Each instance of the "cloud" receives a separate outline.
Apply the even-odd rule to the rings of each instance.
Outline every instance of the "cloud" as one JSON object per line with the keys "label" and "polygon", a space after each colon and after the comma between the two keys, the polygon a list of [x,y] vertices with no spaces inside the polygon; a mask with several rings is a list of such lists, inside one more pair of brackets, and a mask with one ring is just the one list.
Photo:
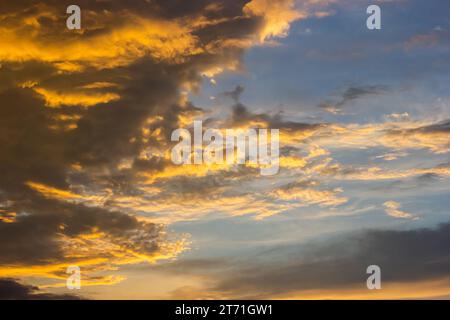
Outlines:
{"label": "cloud", "polygon": [[280,0],[275,7],[270,0],[253,0],[246,4],[243,9],[244,13],[251,16],[254,15],[264,17],[264,24],[260,31],[260,40],[263,41],[275,37],[286,36],[289,30],[290,24],[294,21],[307,16],[307,14],[295,9],[295,0]]}
{"label": "cloud", "polygon": [[[171,146],[170,135],[173,130],[203,111],[185,99],[187,93],[198,90],[204,74],[210,76],[239,67],[244,49],[276,36],[285,36],[289,23],[299,18],[291,1],[279,0],[279,6],[269,6],[263,2],[237,1],[220,3],[204,0],[188,4],[178,0],[158,1],[81,1],[77,3],[82,9],[82,31],[68,31],[65,27],[67,1],[46,0],[39,3],[26,0],[7,4],[0,8],[0,63],[0,142],[2,146],[0,157],[0,274],[5,277],[63,280],[67,264],[82,265],[86,273],[86,285],[111,285],[124,279],[110,275],[111,271],[125,265],[175,258],[189,246],[186,236],[168,233],[165,225],[135,215],[142,213],[119,205],[129,198],[136,206],[153,204],[151,198],[160,186],[151,184],[159,180],[163,185],[172,179],[187,176],[187,170],[174,174],[167,170],[173,168],[165,155]],[[199,178],[206,176],[209,170],[193,176]]]}
{"label": "cloud", "polygon": [[449,31],[441,28],[442,27],[438,27],[427,33],[417,34],[412,36],[406,40],[403,44],[405,51],[409,51],[426,48],[433,48],[440,44],[445,44],[445,40],[448,39]]}
{"label": "cloud", "polygon": [[235,103],[237,103],[239,102],[240,97],[244,91],[244,87],[240,85],[237,85],[234,90],[230,91],[226,91],[219,95],[222,96],[232,98]]}
{"label": "cloud", "polygon": [[315,204],[322,206],[337,206],[347,202],[349,200],[344,197],[339,197],[338,194],[341,190],[338,189],[334,190],[318,190],[314,189],[316,183],[311,182],[309,183],[294,183],[273,191],[272,194],[276,199],[287,201],[299,201],[299,204],[306,204],[310,205]]}
{"label": "cloud", "polygon": [[384,93],[389,89],[385,86],[377,85],[367,85],[365,86],[355,86],[349,87],[340,94],[340,98],[336,103],[328,102],[323,102],[319,104],[319,107],[331,113],[338,114],[342,112],[341,108],[348,105],[352,101],[368,96],[373,95],[379,95]]}
{"label": "cloud", "polygon": [[397,144],[397,148],[416,148],[418,147],[427,148],[437,153],[445,153],[450,151],[450,143],[448,136],[450,129],[450,120],[445,120],[435,123],[430,123],[407,128],[392,128],[387,130],[386,136],[381,143],[396,149],[395,144]]}
{"label": "cloud", "polygon": [[437,154],[443,154],[449,152],[448,125],[448,120],[438,122],[430,120],[408,121],[392,121],[376,123],[360,124],[353,123],[347,124],[330,124],[326,126],[322,126],[320,130],[317,130],[311,140],[315,143],[325,148],[342,149],[365,149],[378,147],[382,147],[397,151],[404,150],[412,150],[425,149]]}
{"label": "cloud", "polygon": [[[208,119],[214,127],[228,126],[249,128],[254,127],[281,128],[281,155],[280,162],[281,174],[274,179],[279,180],[277,188],[258,176],[251,166],[222,165],[174,166],[165,156],[160,158],[153,157],[152,161],[140,160],[141,165],[147,162],[150,166],[140,167],[146,171],[139,173],[140,178],[132,180],[134,187],[117,194],[107,196],[106,206],[115,210],[123,210],[135,214],[144,214],[158,222],[169,223],[180,221],[218,217],[223,215],[236,216],[248,215],[257,219],[263,219],[301,207],[317,206],[333,208],[345,204],[352,199],[347,195],[340,195],[344,190],[338,187],[330,188],[323,186],[332,181],[379,181],[397,179],[407,179],[428,174],[444,177],[448,175],[448,167],[444,164],[433,167],[399,168],[394,169],[372,166],[356,166],[349,164],[341,164],[332,158],[335,152],[348,148],[367,148],[379,146],[388,147],[385,143],[390,141],[383,136],[391,134],[392,128],[421,128],[420,130],[433,132],[445,129],[445,125],[404,122],[358,125],[354,124],[344,125],[304,123],[283,120],[280,114],[274,116],[263,113],[254,113],[237,101],[232,108],[232,113],[229,119],[220,120]],[[258,195],[251,194],[245,186],[250,185],[255,181],[259,181]],[[304,150],[299,148],[299,143],[306,143],[310,146]],[[297,183],[302,180],[315,182],[307,185]],[[237,88],[229,93],[241,93],[242,89]],[[396,149],[410,147],[397,144]]]}
{"label": "cloud", "polygon": [[82,298],[76,295],[63,294],[59,295],[58,294],[42,293],[37,286],[24,285],[20,283],[13,279],[5,279],[0,278],[0,300],[78,300]]}
{"label": "cloud", "polygon": [[[179,21],[174,21],[145,18],[131,11],[120,10],[116,11],[113,18],[112,12],[105,11],[95,12],[93,6],[102,6],[98,3],[89,5],[80,3],[83,13],[83,30],[84,36],[77,33],[68,34],[64,27],[61,13],[58,14],[57,7],[46,4],[37,5],[33,7],[36,13],[30,16],[23,12],[17,14],[13,23],[0,28],[2,49],[0,59],[4,61],[17,61],[38,60],[51,63],[68,62],[100,68],[121,66],[126,65],[147,54],[156,59],[165,59],[172,60],[189,54],[196,50],[195,45],[196,40],[190,33],[189,29],[181,25]],[[43,27],[41,21],[45,12],[47,26]],[[14,41],[17,46],[11,46]],[[60,46],[61,41],[66,45]]]}
{"label": "cloud", "polygon": [[387,214],[392,217],[396,218],[405,219],[410,219],[417,220],[418,218],[414,216],[410,213],[400,210],[401,204],[397,202],[393,201],[387,201],[383,204],[384,206]]}
{"label": "cloud", "polygon": [[439,165],[435,167],[426,168],[394,169],[385,169],[378,167],[353,167],[349,166],[345,167],[336,164],[336,165],[322,168],[321,174],[333,176],[337,179],[348,180],[375,181],[380,180],[403,179],[425,175],[432,175],[446,177],[450,174],[450,167],[446,164]]}
{"label": "cloud", "polygon": [[[114,266],[140,262],[153,262],[163,259],[169,259],[177,256],[181,251],[185,250],[186,244],[184,238],[173,239],[166,233],[163,226],[148,222],[140,221],[135,217],[123,213],[53,200],[45,200],[33,197],[30,193],[31,203],[22,202],[9,203],[9,211],[18,212],[13,223],[0,222],[1,238],[0,274],[5,277],[12,276],[38,276],[59,279],[65,277],[65,270],[70,264],[84,266],[87,281],[98,270],[110,270]],[[36,240],[30,241],[28,234],[33,234]]]}
{"label": "cloud", "polygon": [[[398,150],[423,149],[431,154],[443,154],[448,151],[448,122],[412,121],[409,117],[386,123],[352,124],[314,123],[287,119],[281,114],[255,112],[239,101],[244,89],[241,85],[222,95],[232,99],[231,116],[225,119],[204,119],[221,128],[266,127],[280,129],[281,146],[280,175],[262,180],[254,167],[237,165],[185,167],[173,166],[168,155],[172,144],[170,134],[176,128],[188,126],[195,118],[207,118],[209,113],[188,101],[189,94],[199,91],[204,77],[212,78],[222,72],[240,70],[244,51],[252,46],[273,45],[276,37],[286,37],[292,22],[309,17],[328,16],[330,1],[253,0],[223,1],[200,0],[193,2],[175,0],[79,1],[83,14],[82,31],[71,31],[65,28],[65,7],[71,2],[58,0],[34,1],[24,0],[6,3],[0,7],[0,146],[0,276],[35,282],[53,281],[47,288],[58,287],[62,282],[67,264],[79,264],[85,271],[86,285],[114,285],[125,279],[112,272],[127,265],[176,259],[190,247],[187,235],[170,233],[166,225],[177,221],[246,215],[256,219],[267,218],[299,208],[314,207],[345,210],[352,197],[336,184],[343,180],[371,181],[425,176],[444,177],[449,175],[448,165],[404,168],[382,168],[339,163],[334,158],[336,153],[354,149],[386,148],[390,154],[400,154]],[[333,105],[336,110],[358,99],[384,93],[387,89],[382,86],[354,86],[343,91]],[[41,294],[30,288],[24,290],[30,295]]]}
{"label": "cloud", "polygon": [[108,102],[120,99],[120,96],[114,93],[64,93],[56,92],[45,89],[39,88],[33,89],[38,93],[44,97],[47,106],[51,107],[68,106],[75,106],[77,105],[85,107],[108,103]]}
{"label": "cloud", "polygon": [[[203,284],[204,294],[215,293],[219,296],[224,295],[228,298],[327,298],[336,298],[342,295],[351,298],[377,298],[390,297],[395,299],[411,296],[416,298],[432,296],[449,289],[449,262],[447,258],[449,251],[449,239],[450,223],[440,225],[434,229],[418,229],[402,231],[382,230],[369,230],[333,238],[321,243],[308,246],[302,250],[296,245],[281,246],[253,254],[247,259],[237,258],[216,269]],[[366,271],[368,265],[380,265],[383,291],[377,295],[371,294],[366,287],[367,276]],[[184,265],[187,272],[202,274],[212,262],[199,262],[195,264],[191,263]],[[173,265],[169,264],[166,272],[175,272],[183,266],[177,264]],[[412,295],[409,287],[417,287],[417,291]],[[173,267],[179,265],[174,271]],[[207,285],[211,280],[213,284]],[[252,261],[258,261],[257,265]]]}

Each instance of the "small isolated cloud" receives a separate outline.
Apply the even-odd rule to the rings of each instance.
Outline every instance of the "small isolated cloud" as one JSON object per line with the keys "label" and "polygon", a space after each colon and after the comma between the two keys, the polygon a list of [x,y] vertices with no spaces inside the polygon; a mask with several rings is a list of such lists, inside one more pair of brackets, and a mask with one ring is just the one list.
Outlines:
{"label": "small isolated cloud", "polygon": [[234,102],[237,103],[239,102],[240,97],[244,91],[244,87],[240,85],[237,85],[234,89],[230,91],[226,91],[220,94],[219,96],[227,97],[233,99]]}
{"label": "small isolated cloud", "polygon": [[400,210],[401,204],[397,202],[393,201],[386,201],[384,204],[385,210],[388,215],[395,218],[408,219],[416,220],[420,218],[416,217],[410,213]]}
{"label": "small isolated cloud", "polygon": [[445,43],[450,35],[449,31],[442,28],[443,27],[437,26],[432,31],[425,33],[417,34],[412,36],[404,42],[404,49],[407,51],[411,51],[415,49],[426,48],[431,48],[435,47],[441,43]]}

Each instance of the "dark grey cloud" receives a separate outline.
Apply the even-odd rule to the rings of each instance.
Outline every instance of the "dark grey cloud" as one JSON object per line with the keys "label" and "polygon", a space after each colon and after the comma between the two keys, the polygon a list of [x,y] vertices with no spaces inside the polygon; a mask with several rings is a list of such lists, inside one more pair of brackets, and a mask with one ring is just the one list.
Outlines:
{"label": "dark grey cloud", "polygon": [[79,300],[83,298],[77,295],[65,294],[55,294],[45,293],[41,292],[39,288],[35,286],[25,285],[20,283],[14,279],[0,279],[0,300]]}
{"label": "dark grey cloud", "polygon": [[417,131],[429,133],[450,133],[450,119],[447,119],[440,122],[433,124],[425,126],[419,127],[421,128],[414,129],[411,131]]}
{"label": "dark grey cloud", "polygon": [[384,86],[377,85],[374,85],[370,86],[366,86],[350,87],[345,90],[342,94],[342,101],[337,105],[343,105],[350,101],[355,100],[361,97],[369,95],[374,95],[382,93],[386,91],[388,87]]}
{"label": "dark grey cloud", "polygon": [[322,102],[318,105],[321,108],[326,109],[333,108],[337,110],[347,105],[351,102],[356,100],[367,96],[383,94],[389,90],[388,86],[380,85],[366,85],[364,86],[352,86],[347,88],[339,94],[339,99],[335,102],[328,101]]}
{"label": "dark grey cloud", "polygon": [[[422,126],[415,128],[409,129],[391,129],[387,131],[387,134],[394,135],[404,135],[406,136],[416,134],[427,134],[431,135],[436,134],[446,134],[450,132],[450,119],[446,119],[441,121],[427,125]],[[450,140],[449,143],[450,145]]]}
{"label": "dark grey cloud", "polygon": [[280,248],[266,253],[265,259],[270,259],[271,255],[283,250],[292,257],[288,260],[279,261],[275,256],[273,262],[257,267],[245,267],[233,273],[233,277],[223,277],[215,289],[227,291],[243,292],[253,294],[267,295],[290,291],[314,289],[334,289],[354,285],[365,288],[367,276],[366,269],[369,265],[377,265],[381,267],[383,282],[402,282],[435,279],[450,276],[450,223],[440,225],[434,229],[421,229],[402,231],[378,230],[367,231],[360,234],[339,239],[334,239],[328,243],[317,245],[300,254],[295,252],[295,248]]}
{"label": "dark grey cloud", "polygon": [[[53,200],[40,198],[30,192],[27,196],[28,200],[16,201],[6,209],[20,213],[13,224],[0,221],[0,265],[39,265],[65,260],[64,252],[61,247],[60,236],[74,237],[91,233],[94,229],[102,232],[118,245],[129,245],[135,250],[145,254],[150,254],[158,251],[162,229],[159,225],[139,222],[136,217],[120,212]],[[140,240],[136,237],[131,243],[128,239],[140,233]]]}
{"label": "dark grey cloud", "polygon": [[449,136],[450,132],[450,119],[446,119],[439,122],[426,125],[415,128],[407,129],[390,129],[386,131],[387,136],[403,137],[407,138],[417,136],[415,135],[427,137],[429,141],[433,142],[434,138],[436,142],[441,141],[443,143],[437,143],[443,152],[450,146],[450,139],[445,139],[446,136]]}
{"label": "dark grey cloud", "polygon": [[240,97],[244,91],[245,90],[243,86],[239,85],[237,85],[234,90],[224,92],[219,94],[219,97],[228,97],[232,99],[235,103],[238,103],[240,99]]}
{"label": "dark grey cloud", "polygon": [[[200,12],[212,4],[217,4],[217,0],[195,0],[188,3],[183,0],[156,0],[152,1],[130,0],[126,2],[113,0],[100,1],[80,0],[76,2],[78,6],[91,10],[105,10],[116,11],[127,10],[145,15],[153,15],[165,18],[173,18],[183,16],[190,16]],[[15,13],[19,12],[23,15],[35,13],[39,5],[45,4],[50,7],[65,8],[74,2],[67,0],[48,0],[37,2],[34,0],[17,0],[19,1],[5,3],[0,10],[1,13]],[[226,16],[233,17],[237,15],[242,11],[242,7],[251,0],[236,0],[231,3],[222,2],[222,8],[217,11],[211,11],[208,17],[221,16]],[[62,15],[65,16],[65,9]]]}
{"label": "dark grey cloud", "polygon": [[251,254],[244,258],[224,258],[213,260],[183,260],[158,266],[158,270],[174,273],[182,272],[191,274],[208,275],[215,284],[208,288],[211,292],[227,292],[239,297],[254,298],[266,298],[278,294],[311,289],[324,289],[339,290],[350,286],[365,289],[367,277],[366,270],[369,265],[380,265],[383,283],[394,282],[411,282],[444,278],[450,276],[450,223],[444,223],[433,229],[425,228],[401,231],[383,230],[369,230],[353,234],[341,236],[318,242],[301,245],[278,246],[270,249]]}
{"label": "dark grey cloud", "polygon": [[[0,136],[4,151],[0,157],[1,189],[22,193],[24,181],[34,180],[66,190],[70,164],[77,163],[86,168],[115,172],[118,163],[125,158],[135,158],[137,170],[143,161],[137,158],[143,149],[162,144],[153,137],[144,142],[140,138],[141,130],[148,117],[159,117],[163,119],[148,128],[161,130],[164,138],[163,144],[168,143],[171,131],[178,127],[178,115],[184,112],[196,110],[195,106],[181,108],[178,104],[180,85],[187,82],[201,83],[200,71],[228,59],[239,60],[242,53],[241,48],[229,48],[214,52],[194,55],[182,63],[174,64],[154,61],[148,56],[129,65],[118,68],[95,69],[87,66],[83,72],[71,73],[58,72],[51,64],[43,62],[3,63],[0,74],[0,102],[2,106]],[[212,19],[242,16],[242,8],[249,1],[236,1],[232,3],[223,3],[214,10],[207,9],[214,1],[200,0],[187,4],[182,1],[130,1],[126,3],[118,1],[81,1],[77,3],[83,10],[99,12],[130,12],[148,18],[181,17],[201,14]],[[45,108],[43,99],[30,88],[17,88],[19,84],[28,81],[39,81],[39,86],[59,92],[77,92],[86,85],[96,82],[106,82],[117,83],[117,87],[95,90],[101,92],[106,90],[120,95],[121,100],[96,105],[87,109],[75,106],[64,106],[60,109]],[[40,4],[24,0],[2,6],[4,23],[18,23],[21,19],[41,12],[43,4],[49,8],[64,9],[69,1],[45,1]],[[240,19],[228,21],[229,27],[219,27],[215,30],[209,29],[196,35],[203,44],[224,39],[245,37],[254,34],[255,29],[241,24]],[[93,27],[99,33],[117,27],[116,21],[109,21],[107,14],[97,17],[104,26],[99,31],[87,13],[83,25],[87,31],[84,36],[88,38]],[[65,131],[53,129],[63,124],[55,120],[59,116],[81,116],[72,122],[76,129]],[[47,31],[44,26],[39,32],[50,41],[65,29],[52,25]],[[51,23],[58,24],[65,19],[64,11]],[[161,162],[150,160],[146,164],[156,164],[155,170],[161,169]],[[64,37],[78,36],[71,33]]]}
{"label": "dark grey cloud", "polygon": [[249,122],[261,122],[266,123],[269,128],[286,130],[287,131],[292,131],[313,130],[327,125],[323,123],[304,123],[284,120],[281,112],[274,115],[271,115],[267,113],[255,113],[250,111],[247,106],[240,102],[240,99],[245,90],[244,86],[238,85],[232,90],[223,92],[218,95],[220,97],[224,97],[231,98],[234,102],[231,108],[232,112],[229,121],[230,126],[245,124]]}
{"label": "dark grey cloud", "polygon": [[232,108],[231,125],[239,125],[244,124],[250,122],[260,122],[267,123],[268,128],[277,129],[294,132],[297,131],[303,131],[314,130],[325,126],[328,124],[322,123],[309,123],[290,121],[286,121],[283,117],[281,113],[275,115],[271,115],[266,113],[254,113],[248,110],[246,106],[239,102],[237,102]]}

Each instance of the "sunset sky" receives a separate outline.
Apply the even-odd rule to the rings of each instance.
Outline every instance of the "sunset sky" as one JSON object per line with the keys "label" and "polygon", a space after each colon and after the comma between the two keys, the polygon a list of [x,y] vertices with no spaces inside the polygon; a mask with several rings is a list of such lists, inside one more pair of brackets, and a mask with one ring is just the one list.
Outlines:
{"label": "sunset sky", "polygon": [[[438,0],[81,0],[0,0],[0,298],[177,299],[347,299],[450,298],[450,2]],[[178,128],[192,129],[193,120],[202,120],[205,128],[271,128],[280,130],[280,170],[276,175],[262,176],[259,169],[248,164],[198,165],[175,165],[171,160],[171,133]],[[81,7],[81,30],[68,30],[66,8],[73,3]],[[370,31],[366,26],[368,5],[380,5],[382,29]],[[382,290],[367,290],[368,265],[381,267]],[[81,267],[81,290],[66,289],[67,266]]]}

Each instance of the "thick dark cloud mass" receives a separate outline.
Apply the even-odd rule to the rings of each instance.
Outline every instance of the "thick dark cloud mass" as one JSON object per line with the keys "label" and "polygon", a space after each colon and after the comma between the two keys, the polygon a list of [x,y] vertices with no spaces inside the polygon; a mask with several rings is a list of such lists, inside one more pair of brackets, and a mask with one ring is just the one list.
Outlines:
{"label": "thick dark cloud mass", "polygon": [[[129,243],[130,247],[135,248],[143,254],[157,252],[158,246],[160,226],[153,224],[138,222],[136,218],[120,212],[116,212],[52,200],[35,198],[31,194],[28,201],[19,202],[14,209],[20,212],[33,212],[33,214],[19,216],[14,223],[7,223],[0,221],[0,264],[13,265],[17,263],[26,264],[43,264],[65,259],[58,236],[62,233],[69,237],[75,237],[85,234],[89,234],[94,229],[104,233],[112,238],[112,242],[118,244],[126,244],[126,239],[138,231],[142,232],[145,236],[141,242],[137,239]],[[108,257],[108,252],[104,252],[104,257]],[[32,234],[33,240],[29,239]]]}
{"label": "thick dark cloud mass", "polygon": [[[301,254],[295,252],[295,248],[280,248],[262,254],[261,258],[268,260],[273,259],[276,263],[267,263],[254,268],[250,266],[244,267],[238,272],[234,271],[232,277],[223,277],[215,290],[227,290],[263,296],[290,291],[298,291],[312,289],[332,289],[356,286],[365,289],[367,279],[366,268],[370,265],[379,265],[382,273],[382,280],[387,283],[392,281],[401,282],[436,279],[450,276],[450,262],[447,258],[450,254],[450,224],[443,224],[434,229],[421,229],[406,231],[368,231],[357,235],[334,240],[327,244],[315,246]],[[281,252],[288,253],[290,260],[280,260]]]}
{"label": "thick dark cloud mass", "polygon": [[[0,271],[4,277],[17,277],[26,282],[29,277],[64,280],[66,265],[82,263],[85,285],[112,284],[122,280],[120,276],[98,275],[99,272],[115,270],[118,266],[174,258],[187,247],[184,236],[168,233],[160,222],[133,215],[142,207],[151,207],[157,197],[176,196],[182,190],[192,190],[192,183],[174,183],[171,192],[157,193],[166,185],[154,183],[159,175],[164,177],[172,165],[166,154],[172,144],[170,137],[172,132],[203,111],[187,100],[188,93],[198,91],[205,78],[213,78],[220,72],[240,69],[242,53],[250,46],[263,43],[266,38],[285,34],[290,22],[298,18],[291,1],[279,0],[280,7],[274,10],[264,1],[241,0],[220,2],[211,0],[101,1],[80,0],[76,3],[81,9],[81,30],[67,30],[66,25],[66,8],[74,3],[70,1],[49,0],[39,1],[19,0],[2,4],[0,8],[0,143],[2,147],[0,154]],[[52,298],[13,281],[3,280],[2,298]]]}
{"label": "thick dark cloud mass", "polygon": [[[249,1],[222,2],[203,0],[189,2],[177,0],[163,1],[77,1],[82,10],[82,30],[70,32],[65,27],[66,7],[73,2],[51,0],[40,2],[20,0],[2,4],[0,11],[1,32],[24,49],[20,51],[11,46],[3,48],[0,57],[0,141],[2,148],[0,155],[0,265],[23,267],[62,263],[73,257],[114,259],[120,256],[115,250],[132,252],[133,257],[157,257],[164,237],[161,225],[139,221],[133,216],[101,207],[105,202],[97,196],[106,192],[128,195],[134,191],[133,183],[141,172],[151,173],[164,170],[168,160],[161,157],[143,155],[167,149],[172,131],[179,126],[180,117],[202,111],[181,98],[185,86],[195,90],[201,85],[203,72],[231,63],[238,68],[245,45],[238,41],[253,41],[264,22],[259,16],[244,13],[244,7]],[[110,248],[100,250],[83,236],[101,233]],[[24,296],[33,294],[31,287],[22,287]],[[118,169],[123,160],[131,163],[127,169]],[[164,252],[162,256],[173,256],[173,252]],[[222,44],[231,39],[235,44]],[[72,252],[78,248],[83,254]],[[47,272],[60,274],[62,270]]]}
{"label": "thick dark cloud mass", "polygon": [[0,279],[0,300],[77,300],[81,299],[79,296],[66,294],[58,295],[59,294],[41,293],[40,292],[39,288],[34,286],[24,285],[18,282],[13,279]]}
{"label": "thick dark cloud mass", "polygon": [[310,290],[342,290],[349,288],[366,290],[367,270],[368,265],[378,265],[381,269],[382,282],[386,284],[392,282],[411,282],[446,278],[450,276],[450,262],[447,258],[450,254],[450,223],[440,225],[434,229],[419,229],[403,231],[379,230],[370,230],[353,235],[342,236],[320,243],[311,244],[299,250],[295,245],[281,246],[249,255],[247,259],[187,260],[159,266],[159,270],[170,272],[208,275],[215,284],[208,288],[211,292],[228,292],[234,296],[250,298],[265,298],[292,292],[300,292]]}
{"label": "thick dark cloud mass", "polygon": [[[51,127],[58,122],[53,118],[60,113],[44,106],[42,100],[30,89],[7,89],[0,93],[0,134],[3,151],[0,155],[0,199],[3,204],[2,209],[19,214],[14,223],[0,222],[0,264],[14,264],[43,263],[65,258],[57,236],[62,233],[71,238],[98,229],[117,238],[127,236],[126,232],[139,229],[154,236],[148,238],[149,242],[156,247],[143,251],[154,252],[157,247],[156,240],[159,228],[155,225],[138,223],[135,218],[119,212],[112,212],[99,208],[90,208],[81,204],[65,203],[57,200],[43,199],[25,184],[30,180],[65,190],[68,188],[68,178],[71,164],[78,163],[84,167],[103,168],[114,168],[115,164],[123,157],[136,155],[139,150],[139,143],[131,145],[128,141],[139,129],[143,119],[154,112],[156,103],[164,103],[164,96],[171,97],[176,95],[176,84],[162,78],[152,81],[159,67],[151,66],[147,63],[146,69],[149,73],[145,73],[126,89],[133,92],[123,94],[129,97],[120,103],[84,110],[78,110],[84,117],[77,122],[78,127],[70,132],[56,130]],[[138,88],[139,83],[146,83],[151,89],[144,87]],[[62,84],[71,80],[62,75]],[[71,111],[62,111],[62,114],[71,114]],[[88,182],[92,182],[92,177],[86,177]],[[3,70],[9,70],[9,66],[3,66]],[[169,104],[174,99],[166,98]],[[95,71],[90,76],[98,76]],[[16,74],[20,78],[21,70]],[[30,241],[31,234],[35,240]]]}
{"label": "thick dark cloud mass", "polygon": [[[139,136],[147,118],[160,116],[163,120],[157,124],[165,141],[177,124],[179,115],[182,111],[178,104],[181,83],[202,81],[198,71],[213,66],[219,61],[239,58],[242,49],[236,48],[217,52],[197,54],[182,63],[172,64],[154,61],[146,57],[120,68],[87,68],[82,72],[68,73],[58,72],[54,65],[47,62],[3,63],[0,75],[1,128],[0,133],[3,151],[0,157],[1,190],[20,193],[25,180],[35,180],[63,189],[67,189],[67,173],[69,166],[76,163],[84,167],[106,168],[113,170],[119,161],[127,157],[136,158],[144,148],[157,142],[149,140],[143,143]],[[124,10],[149,18],[156,16],[160,19],[189,16],[202,11],[214,1],[197,1],[188,5],[181,1],[158,1],[149,3],[142,1],[121,2],[117,1],[82,1],[77,4],[86,12],[106,10],[119,13]],[[114,83],[114,88],[96,88],[96,93],[108,92],[120,95],[119,101],[99,103],[87,109],[74,106],[67,106],[62,100],[60,109],[46,108],[44,99],[31,88],[16,88],[25,81],[37,81],[38,85],[52,92],[82,93],[83,87],[93,83]],[[59,9],[66,6],[64,1],[46,1],[44,10],[41,6],[33,6],[33,1],[19,1],[2,6],[3,17],[13,25],[21,16],[25,18],[45,12],[45,8]],[[206,44],[224,38],[241,38],[252,34],[256,31],[228,20],[229,29],[219,24],[215,30],[200,30],[196,36]],[[249,1],[237,1],[223,6],[218,10],[205,10],[206,18],[225,19],[242,13],[242,8]],[[66,17],[63,10],[60,17],[48,22],[56,25],[49,26],[48,34],[41,30],[45,25],[46,15],[38,15],[42,37],[59,37],[64,28],[55,26]],[[115,27],[113,23],[104,22],[104,27],[96,30],[87,14],[85,28],[96,34],[108,32]],[[76,119],[66,123],[60,121],[61,117],[72,117]],[[63,129],[67,125],[77,126],[72,130]],[[7,15],[14,12],[14,20]],[[75,36],[69,33],[63,37]],[[90,38],[89,32],[85,37]]]}
{"label": "thick dark cloud mass", "polygon": [[429,133],[450,133],[450,120],[448,119],[437,123],[421,127],[417,129],[414,129],[415,131]]}

